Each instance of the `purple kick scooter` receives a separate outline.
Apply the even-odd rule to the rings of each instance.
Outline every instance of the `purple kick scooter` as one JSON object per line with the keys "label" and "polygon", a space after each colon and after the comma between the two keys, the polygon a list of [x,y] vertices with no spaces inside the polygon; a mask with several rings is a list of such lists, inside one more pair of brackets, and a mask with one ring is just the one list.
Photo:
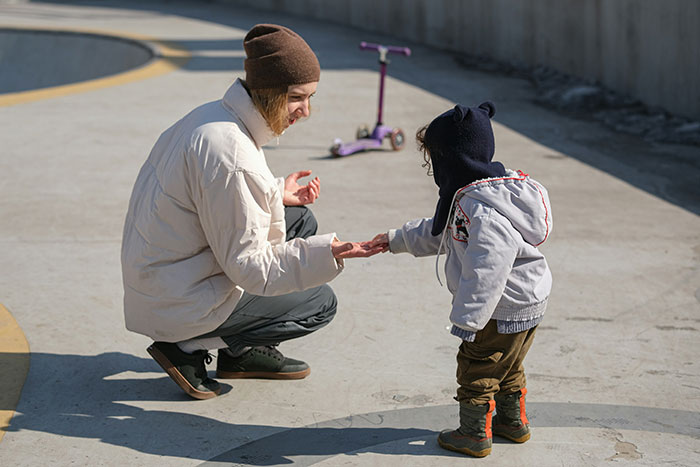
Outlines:
{"label": "purple kick scooter", "polygon": [[377,122],[371,134],[367,125],[363,125],[359,127],[356,133],[356,141],[344,143],[337,137],[330,149],[331,154],[338,157],[345,156],[361,151],[381,148],[384,139],[389,137],[393,151],[397,151],[403,148],[405,141],[404,132],[399,128],[392,128],[384,125],[382,121],[384,86],[387,63],[388,65],[387,55],[391,53],[410,56],[411,51],[408,47],[385,46],[371,43],[361,42],[359,48],[362,50],[370,50],[379,52],[380,74],[380,79],[379,98]]}

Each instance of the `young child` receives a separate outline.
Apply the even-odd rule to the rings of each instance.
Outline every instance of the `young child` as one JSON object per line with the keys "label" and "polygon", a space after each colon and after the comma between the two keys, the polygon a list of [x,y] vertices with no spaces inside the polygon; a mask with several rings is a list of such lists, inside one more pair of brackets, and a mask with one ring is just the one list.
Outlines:
{"label": "young child", "polygon": [[429,170],[431,165],[435,181],[439,188],[439,198],[434,217],[409,221],[401,228],[377,235],[372,241],[372,246],[380,245],[394,253],[408,252],[417,257],[446,253],[445,271],[448,288],[453,296],[450,318],[452,324],[451,333],[462,339],[457,358],[457,372],[460,425],[457,430],[444,430],[437,439],[443,448],[482,458],[491,452],[492,433],[522,444],[531,437],[525,409],[526,382],[523,361],[533,341],[536,328],[543,318],[552,282],[551,274],[545,258],[537,247],[546,240],[552,229],[552,216],[547,190],[523,172],[506,170],[500,162],[493,162],[494,140],[490,119],[495,111],[493,104],[487,102],[470,109],[459,105],[439,116],[417,133],[417,140]]}

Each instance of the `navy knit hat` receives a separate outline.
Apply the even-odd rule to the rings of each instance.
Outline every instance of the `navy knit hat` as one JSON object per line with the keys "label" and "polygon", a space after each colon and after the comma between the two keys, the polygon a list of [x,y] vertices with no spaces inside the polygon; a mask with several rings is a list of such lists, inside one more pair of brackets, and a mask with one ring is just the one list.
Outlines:
{"label": "navy knit hat", "polygon": [[466,107],[459,104],[434,119],[424,133],[424,143],[430,155],[435,181],[439,188],[439,197],[433,221],[432,235],[437,236],[443,231],[447,222],[453,197],[457,190],[477,180],[505,176],[505,168],[500,162],[492,162],[495,149],[493,132],[490,119],[495,113],[495,106],[490,102],[485,102],[477,107]]}

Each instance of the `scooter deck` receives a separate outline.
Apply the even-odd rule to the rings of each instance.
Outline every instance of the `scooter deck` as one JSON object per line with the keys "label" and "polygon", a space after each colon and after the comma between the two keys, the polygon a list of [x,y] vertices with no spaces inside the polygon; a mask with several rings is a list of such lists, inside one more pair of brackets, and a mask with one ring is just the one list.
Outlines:
{"label": "scooter deck", "polygon": [[382,145],[382,141],[370,138],[364,138],[358,140],[340,145],[334,152],[334,154],[340,156],[344,156],[356,153],[361,151],[380,148]]}

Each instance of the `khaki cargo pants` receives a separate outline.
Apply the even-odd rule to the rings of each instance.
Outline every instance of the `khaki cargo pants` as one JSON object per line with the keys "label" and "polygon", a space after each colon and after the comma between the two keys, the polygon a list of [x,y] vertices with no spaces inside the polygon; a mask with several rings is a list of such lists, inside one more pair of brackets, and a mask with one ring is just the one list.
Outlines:
{"label": "khaki cargo pants", "polygon": [[486,327],[477,333],[474,342],[462,342],[457,357],[457,381],[459,385],[456,399],[462,403],[470,403],[476,405],[487,404],[497,394],[506,395],[514,393],[526,386],[526,380],[524,372],[523,361],[533,341],[536,327],[516,334],[498,334],[497,329],[497,320],[490,320]]}

